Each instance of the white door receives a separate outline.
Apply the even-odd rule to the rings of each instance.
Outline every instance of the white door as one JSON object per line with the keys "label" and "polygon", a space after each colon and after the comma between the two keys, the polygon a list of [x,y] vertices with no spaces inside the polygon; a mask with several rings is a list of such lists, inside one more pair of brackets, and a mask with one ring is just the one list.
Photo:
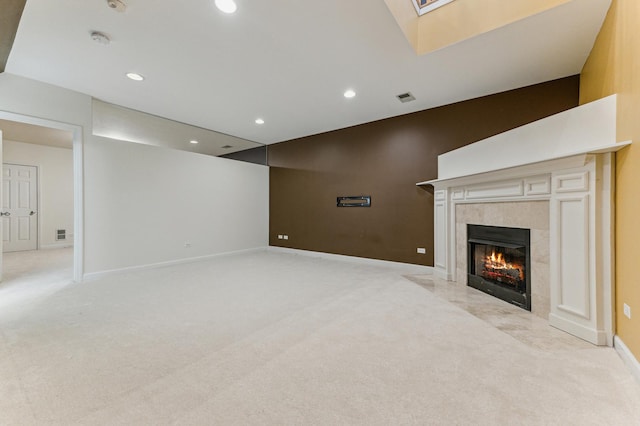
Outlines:
{"label": "white door", "polygon": [[2,195],[3,205],[1,210],[3,234],[3,252],[37,250],[37,210],[37,168],[33,166],[26,166],[10,164],[3,164]]}

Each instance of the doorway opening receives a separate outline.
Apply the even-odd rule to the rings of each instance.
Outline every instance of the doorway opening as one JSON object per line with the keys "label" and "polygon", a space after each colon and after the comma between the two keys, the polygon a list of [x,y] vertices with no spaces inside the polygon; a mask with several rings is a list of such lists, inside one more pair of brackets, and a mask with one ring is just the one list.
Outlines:
{"label": "doorway opening", "polygon": [[3,168],[2,181],[2,240],[3,248],[0,261],[0,267],[6,280],[27,276],[43,279],[48,275],[52,280],[82,281],[83,271],[82,150],[82,130],[79,126],[0,111],[0,136]]}

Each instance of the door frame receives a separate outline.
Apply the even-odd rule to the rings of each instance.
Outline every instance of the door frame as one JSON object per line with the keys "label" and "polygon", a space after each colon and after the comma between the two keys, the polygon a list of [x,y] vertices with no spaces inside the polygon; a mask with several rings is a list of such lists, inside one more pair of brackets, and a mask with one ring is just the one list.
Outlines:
{"label": "door frame", "polygon": [[76,282],[82,282],[84,273],[84,212],[83,185],[84,181],[83,164],[83,130],[82,126],[76,125],[14,113],[4,111],[0,111],[0,119],[52,128],[71,132],[73,136],[73,144],[72,149],[73,153],[74,199],[74,251],[73,280]]}
{"label": "door frame", "polygon": [[[2,158],[2,166],[6,165],[10,165],[26,167],[32,167],[36,169],[36,191],[37,207],[36,230],[36,249],[39,250],[41,249],[41,240],[40,236],[42,227],[41,221],[40,208],[42,203],[40,189],[41,184],[40,179],[40,165],[32,164],[19,164],[12,162],[4,162],[4,155]],[[1,148],[4,149],[4,139],[3,144]],[[2,247],[2,251],[4,254],[4,247]]]}

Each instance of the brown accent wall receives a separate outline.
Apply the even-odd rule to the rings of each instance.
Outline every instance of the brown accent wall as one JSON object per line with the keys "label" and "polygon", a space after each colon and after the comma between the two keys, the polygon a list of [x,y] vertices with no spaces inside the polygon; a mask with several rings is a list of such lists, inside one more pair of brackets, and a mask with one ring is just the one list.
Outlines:
{"label": "brown accent wall", "polygon": [[263,165],[267,165],[267,146],[260,146],[258,147],[252,148],[228,154],[222,155],[219,157],[241,161]]}
{"label": "brown accent wall", "polygon": [[[577,106],[579,97],[579,75],[397,117],[268,146],[270,173],[270,245],[433,266],[433,198],[431,190],[416,187],[414,183],[437,178],[437,155]],[[371,195],[373,204],[368,208],[336,208],[336,196]],[[427,255],[416,254],[417,247],[426,247]],[[277,239],[279,235],[288,235],[288,240]]]}

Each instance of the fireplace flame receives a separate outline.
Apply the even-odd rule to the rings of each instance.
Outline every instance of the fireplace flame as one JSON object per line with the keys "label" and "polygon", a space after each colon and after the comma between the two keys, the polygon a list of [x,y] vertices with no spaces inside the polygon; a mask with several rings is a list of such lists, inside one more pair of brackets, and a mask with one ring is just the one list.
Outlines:
{"label": "fireplace flame", "polygon": [[519,280],[524,280],[524,273],[522,265],[509,263],[504,259],[503,253],[500,252],[496,253],[494,249],[489,257],[487,255],[485,262],[485,270],[490,270],[497,271],[501,270],[508,271],[517,271],[519,275]]}
{"label": "fireplace flame", "polygon": [[494,264],[502,266],[506,268],[507,264],[504,260],[503,258],[503,254],[498,252],[497,257],[495,251],[492,251],[492,253],[490,257],[491,262]]}

